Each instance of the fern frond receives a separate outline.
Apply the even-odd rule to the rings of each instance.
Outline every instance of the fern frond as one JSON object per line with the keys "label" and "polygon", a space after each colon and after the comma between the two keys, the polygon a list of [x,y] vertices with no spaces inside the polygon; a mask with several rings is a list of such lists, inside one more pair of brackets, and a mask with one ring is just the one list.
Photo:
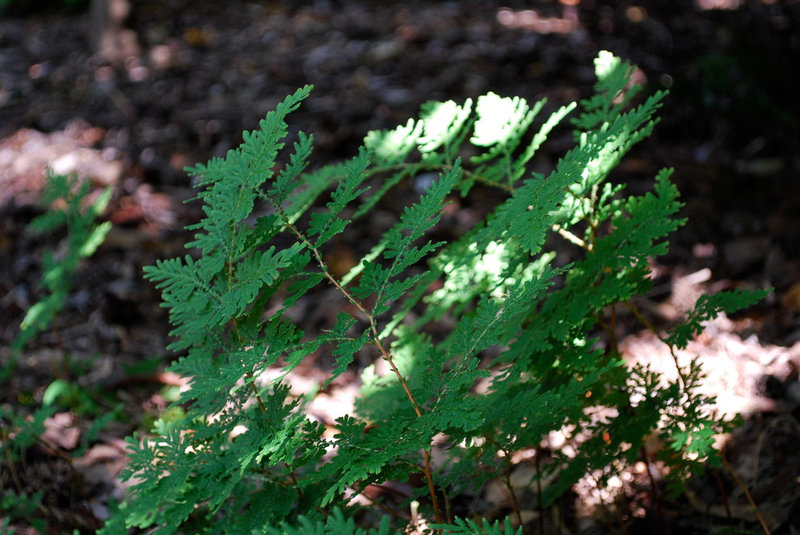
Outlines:
{"label": "fern frond", "polygon": [[389,517],[384,514],[377,529],[365,529],[356,525],[353,517],[346,517],[340,508],[335,507],[325,521],[321,520],[315,521],[304,515],[298,518],[297,525],[292,526],[284,522],[278,527],[266,526],[266,535],[389,535],[392,531]]}
{"label": "fern frond", "polygon": [[383,257],[390,261],[389,267],[384,268],[378,262],[367,265],[363,272],[360,285],[353,290],[355,295],[361,298],[376,293],[375,303],[372,308],[372,314],[376,316],[383,314],[389,308],[389,303],[400,298],[420,277],[412,276],[399,280],[393,280],[406,269],[437,249],[442,244],[429,242],[420,247],[411,245],[422,237],[426,231],[438,222],[445,204],[446,197],[456,185],[460,177],[460,167],[457,163],[452,170],[442,175],[421,198],[419,202],[405,209],[400,217],[400,221],[385,234],[386,245],[383,251]]}
{"label": "fern frond", "polygon": [[[63,307],[69,292],[69,287],[82,259],[90,257],[104,240],[111,227],[111,222],[97,223],[97,219],[105,209],[111,197],[112,189],[107,187],[87,206],[90,184],[88,180],[79,181],[76,176],[56,175],[49,168],[46,172],[46,184],[41,203],[47,211],[30,222],[30,228],[38,233],[51,232],[62,226],[67,226],[66,252],[57,258],[48,251],[42,256],[43,270],[41,281],[47,293],[28,310],[20,325],[20,332],[12,343],[13,350],[20,350],[37,334],[51,325]],[[62,207],[52,206],[60,202]]]}
{"label": "fern frond", "polygon": [[339,217],[340,212],[351,202],[365,192],[366,188],[358,188],[366,177],[366,170],[369,164],[366,150],[362,148],[358,156],[347,162],[342,169],[343,175],[331,196],[331,201],[327,205],[328,211],[312,214],[308,235],[317,237],[314,247],[318,247],[343,231],[349,222]]}
{"label": "fern frond", "polygon": [[418,140],[423,135],[424,123],[419,121],[409,120],[406,124],[391,131],[370,131],[364,139],[363,145],[368,152],[370,160],[379,166],[390,166],[403,163],[406,159],[418,145]]}
{"label": "fern frond", "polygon": [[445,533],[463,535],[522,535],[523,531],[522,525],[515,529],[512,524],[510,518],[507,517],[503,523],[496,521],[491,523],[485,518],[479,523],[471,519],[456,518],[452,524],[435,524],[430,527],[433,529],[444,530]]}
{"label": "fern frond", "polygon": [[502,154],[509,158],[519,145],[522,134],[526,131],[544,105],[545,100],[537,102],[531,110],[526,101],[520,97],[506,98],[491,92],[478,98],[476,108],[477,120],[474,126],[474,133],[470,140],[476,146],[489,148],[486,153],[472,158],[472,163],[483,163]]}
{"label": "fern frond", "polygon": [[[230,150],[224,159],[215,157],[207,165],[199,164],[185,170],[200,179],[198,184],[206,188],[197,196],[204,201],[205,219],[190,228],[200,231],[187,247],[196,247],[208,254],[219,248],[225,256],[233,257],[241,253],[237,239],[237,230],[253,209],[255,199],[260,195],[259,188],[274,175],[274,168],[277,155],[283,147],[281,140],[289,131],[284,118],[299,106],[300,102],[308,96],[312,87],[305,86],[286,98],[258,124],[260,129],[243,133],[243,143],[236,149]],[[280,177],[280,182],[276,187],[286,188],[292,181],[293,175],[304,167],[304,159],[310,150],[311,137],[301,136],[301,141],[296,145],[297,153]]]}
{"label": "fern frond", "polygon": [[383,472],[398,463],[406,467],[405,471],[417,471],[415,465],[403,460],[404,455],[429,447],[432,432],[424,433],[416,426],[411,425],[415,418],[409,407],[405,417],[397,414],[391,423],[386,422],[366,430],[365,423],[351,417],[343,417],[337,420],[337,434],[334,442],[345,445],[329,463],[322,465],[317,473],[311,476],[312,480],[332,478],[336,481],[328,490],[322,501],[323,506],[331,503],[349,487],[357,484],[362,487],[385,480]]}
{"label": "fern frond", "polygon": [[573,124],[582,130],[589,131],[604,123],[612,122],[617,115],[642,88],[638,85],[633,85],[625,92],[630,82],[634,69],[630,63],[622,60],[607,51],[601,51],[594,61],[596,80],[595,89],[595,95],[588,99],[582,100],[580,104],[584,110],[578,118],[573,120]]}
{"label": "fern frond", "polygon": [[[420,118],[424,125],[423,134],[417,141],[423,161],[428,164],[453,164],[460,146],[468,132],[469,120],[472,109],[472,99],[467,99],[461,107],[453,101],[439,102],[430,101],[422,105],[420,112]],[[441,154],[437,152],[441,147]]]}
{"label": "fern frond", "polygon": [[352,361],[354,354],[368,343],[371,339],[371,334],[367,329],[363,329],[361,333],[357,336],[348,336],[347,331],[356,324],[356,320],[346,313],[340,312],[335,325],[329,334],[319,338],[321,342],[332,341],[335,345],[335,349],[333,353],[337,358],[335,367],[332,372],[331,376],[326,380],[326,385],[343,373]]}
{"label": "fern frond", "polygon": [[704,329],[703,323],[723,313],[730,314],[742,309],[753,305],[767,296],[770,290],[753,290],[735,289],[735,290],[719,292],[715,294],[705,294],[700,296],[684,322],[675,328],[673,332],[664,341],[669,345],[681,349],[685,349],[688,343]]}
{"label": "fern frond", "polygon": [[[513,166],[508,179],[509,183],[513,184],[525,174],[527,165],[547,138],[550,132],[570,113],[578,106],[574,103],[562,106],[554,112],[549,117],[533,137],[531,141],[522,154],[514,161]],[[546,104],[546,100],[541,100],[542,105]]]}
{"label": "fern frond", "polygon": [[306,168],[308,159],[312,151],[313,145],[313,136],[309,136],[302,131],[298,133],[299,140],[293,144],[294,150],[291,155],[289,164],[280,172],[272,187],[265,197],[272,203],[280,207],[286,201],[289,196],[298,186],[296,182]]}

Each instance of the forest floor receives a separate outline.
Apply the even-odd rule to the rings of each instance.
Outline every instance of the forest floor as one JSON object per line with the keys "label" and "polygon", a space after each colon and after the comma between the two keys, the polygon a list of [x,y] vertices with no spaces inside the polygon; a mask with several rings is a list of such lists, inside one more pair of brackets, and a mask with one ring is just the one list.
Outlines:
{"label": "forest floor", "polygon": [[[800,109],[795,73],[800,61],[800,1],[719,0],[628,2],[565,0],[376,3],[367,1],[263,2],[213,2],[112,0],[112,4],[133,9],[106,38],[89,12],[16,14],[0,16],[0,365],[12,359],[9,346],[28,307],[38,298],[42,251],[58,248],[59,236],[38,236],[25,227],[38,212],[44,166],[89,177],[96,188],[111,186],[114,192],[108,218],[115,224],[107,240],[79,272],[58,326],[30,343],[0,395],[2,411],[30,412],[54,378],[66,378],[84,393],[47,421],[42,441],[20,461],[0,467],[2,493],[43,491],[42,505],[28,520],[12,520],[19,533],[33,533],[30,520],[40,519],[47,533],[92,532],[105,518],[109,501],[123,498],[124,488],[115,478],[124,464],[124,436],[147,426],[165,406],[179,379],[162,371],[169,359],[167,318],[156,291],[141,279],[142,267],[181,253],[188,234],[182,228],[199,218],[198,203],[182,204],[194,194],[182,167],[223,155],[286,95],[305,83],[315,84],[313,95],[292,117],[292,125],[315,134],[314,162],[323,163],[351,156],[367,131],[402,124],[427,100],[461,100],[490,91],[535,101],[543,97],[558,105],[590,95],[593,78],[592,60],[599,50],[607,49],[639,66],[638,78],[648,90],[671,89],[655,133],[625,160],[614,175],[634,192],[645,190],[660,167],[673,166],[689,223],[675,234],[668,256],[655,260],[656,289],[642,301],[657,322],[668,325],[701,294],[728,288],[775,288],[766,300],[741,316],[718,319],[688,350],[707,366],[709,393],[717,396],[720,414],[743,416],[743,423],[726,441],[724,453],[775,534],[800,532],[800,183]],[[662,496],[660,521],[635,470],[602,492],[587,482],[575,488],[576,504],[548,515],[548,532],[708,533],[725,526],[760,531],[754,512],[730,472],[720,468],[692,481],[689,492],[673,500]],[[626,359],[646,358],[655,365],[669,356],[643,328],[619,333]],[[117,416],[97,433],[88,433],[89,425],[109,410]],[[554,162],[564,144],[555,139],[541,156]],[[487,489],[483,502],[503,501]],[[325,320],[309,313],[309,324]],[[343,263],[353,253],[342,249]]]}

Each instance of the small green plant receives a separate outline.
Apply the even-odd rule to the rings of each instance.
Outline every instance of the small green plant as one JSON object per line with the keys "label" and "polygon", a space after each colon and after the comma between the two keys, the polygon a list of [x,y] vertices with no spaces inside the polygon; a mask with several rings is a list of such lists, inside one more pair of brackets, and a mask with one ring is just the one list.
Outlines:
{"label": "small green plant", "polygon": [[[665,442],[665,459],[677,477],[716,458],[710,438],[722,424],[704,409],[708,400],[696,392],[703,373],[695,363],[676,362],[680,377],[671,383],[644,367],[627,367],[621,360],[613,333],[616,306],[633,307],[630,300],[650,288],[648,259],[667,252],[667,237],[680,225],[678,194],[667,169],[657,173],[653,193],[625,197],[623,185],[610,183],[609,174],[633,145],[651,133],[664,92],[653,94],[633,107],[640,88],[629,86],[631,65],[604,51],[596,58],[596,96],[581,102],[582,111],[573,120],[575,144],[546,176],[529,170],[533,157],[552,130],[579,106],[562,106],[534,128],[545,104],[487,94],[472,102],[426,103],[419,118],[392,131],[370,132],[357,156],[346,162],[307,172],[313,137],[299,132],[284,166],[277,165],[289,130],[285,119],[310,93],[308,85],[289,96],[226,156],[188,170],[197,178],[205,217],[193,226],[192,255],[160,261],[144,271],[160,290],[174,328],[172,350],[186,352],[170,369],[192,380],[178,401],[186,412],[155,424],[152,437],[131,436],[129,462],[124,477],[133,481],[130,498],[106,526],[105,534],[139,526],[155,533],[363,533],[370,527],[355,527],[353,497],[390,480],[412,481],[415,491],[400,504],[371,497],[374,511],[393,515],[392,532],[411,526],[411,502],[419,504],[417,528],[460,533],[514,533],[513,525],[455,518],[449,510],[450,498],[499,477],[506,482],[513,507],[509,520],[519,523],[521,506],[509,479],[513,452],[539,449],[543,437],[558,429],[575,440],[575,455],[553,452],[554,461],[541,464],[535,508],[544,509],[589,470],[637,461],[645,437],[657,432]],[[333,437],[304,411],[311,396],[292,396],[284,376],[306,359],[322,353],[333,357],[326,385],[353,366],[356,352],[383,362],[364,368],[355,412],[337,420]],[[326,262],[326,252],[400,183],[427,177],[437,173],[414,204],[408,205],[349,273],[339,278]],[[472,195],[477,183],[506,197],[462,237],[433,241],[452,200]],[[702,329],[702,320],[751,305],[765,293],[735,291],[703,297],[684,323],[662,339],[678,349]],[[292,318],[298,304],[319,288],[331,288],[341,297],[337,319],[322,332],[303,332]],[[388,533],[390,520],[385,516],[374,532]],[[591,417],[599,407],[612,409],[606,418]],[[266,379],[269,368],[282,370],[277,378]],[[317,201],[330,191],[324,207]]]}
{"label": "small green plant", "polygon": [[12,344],[13,349],[19,350],[41,331],[53,325],[54,319],[64,306],[77,268],[81,259],[91,256],[103,241],[111,226],[111,222],[97,223],[97,219],[107,206],[112,192],[110,188],[105,190],[87,206],[87,197],[90,186],[89,181],[78,182],[77,177],[53,174],[48,170],[47,183],[41,202],[47,211],[30,222],[30,229],[40,233],[53,232],[64,226],[68,230],[64,253],[58,256],[47,250],[43,257],[43,271],[42,282],[46,295],[28,310],[21,324],[21,331]]}
{"label": "small green plant", "polygon": [[[20,326],[20,332],[11,345],[16,354],[0,368],[0,385],[4,385],[15,372],[17,364],[17,355],[37,334],[53,326],[58,341],[58,331],[55,320],[65,303],[81,259],[91,256],[102,242],[111,226],[109,222],[97,224],[97,218],[105,210],[112,190],[106,189],[92,201],[88,202],[90,182],[84,181],[79,185],[76,177],[52,174],[48,171],[41,203],[47,212],[30,222],[30,228],[38,233],[55,232],[66,226],[67,234],[62,254],[55,255],[48,251],[44,254],[42,284],[46,294],[28,310]],[[40,406],[29,392],[21,409],[4,403],[0,405],[0,477],[3,493],[0,497],[0,513],[15,518],[25,519],[41,531],[45,531],[41,505],[42,491],[30,491],[29,486],[17,472],[17,465],[30,447],[40,441],[45,428],[45,420],[56,412],[60,401],[81,409],[91,400],[85,390],[64,378],[56,378],[44,392]],[[114,416],[114,412],[99,417],[90,427],[79,450],[75,454],[80,455],[89,441],[96,436],[97,431]],[[67,369],[66,364],[53,363],[53,369]],[[63,348],[59,348],[64,357]]]}

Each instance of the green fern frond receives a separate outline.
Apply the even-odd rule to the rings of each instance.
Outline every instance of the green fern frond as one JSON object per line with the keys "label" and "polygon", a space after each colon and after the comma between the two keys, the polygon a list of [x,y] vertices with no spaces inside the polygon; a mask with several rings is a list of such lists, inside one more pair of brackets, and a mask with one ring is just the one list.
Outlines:
{"label": "green fern frond", "polygon": [[[105,211],[112,194],[111,188],[106,188],[92,202],[88,203],[90,184],[88,180],[78,181],[77,177],[54,174],[49,168],[46,172],[46,185],[42,195],[41,205],[48,211],[31,221],[30,228],[39,233],[52,232],[62,226],[67,228],[66,251],[57,258],[48,251],[42,256],[43,270],[41,280],[46,294],[27,311],[20,325],[20,332],[12,343],[12,349],[19,351],[40,332],[52,325],[56,316],[62,309],[69,293],[69,288],[82,259],[90,257],[104,240],[111,227],[111,222],[97,223],[97,218]],[[52,206],[59,202],[63,203],[62,207]]]}
{"label": "green fern frond", "polygon": [[770,290],[751,290],[735,289],[735,290],[719,292],[715,294],[707,294],[700,296],[684,322],[674,329],[673,333],[666,338],[666,343],[679,349],[684,349],[691,340],[704,329],[703,323],[718,316],[722,313],[731,314],[755,304],[767,296]]}
{"label": "green fern frond", "polygon": [[[439,102],[430,101],[422,105],[420,112],[420,118],[424,125],[423,134],[417,141],[419,150],[425,163],[432,165],[453,165],[459,149],[468,132],[472,107],[472,99],[467,99],[461,107],[453,101]],[[441,148],[441,153],[437,151]]]}
{"label": "green fern frond", "polygon": [[367,151],[362,148],[358,156],[345,164],[342,169],[343,175],[331,196],[331,201],[327,205],[327,211],[313,214],[309,226],[308,235],[317,237],[314,247],[319,247],[330,239],[344,230],[350,221],[338,216],[344,208],[366,191],[366,188],[358,188],[366,177],[366,170],[369,164],[367,156]]}
{"label": "green fern frond", "polygon": [[379,166],[390,166],[403,163],[406,159],[418,146],[418,140],[423,135],[424,123],[419,121],[409,120],[406,124],[391,131],[370,131],[365,138],[363,145],[369,153],[370,160]]}
{"label": "green fern frond", "polygon": [[267,526],[265,533],[269,535],[388,535],[392,533],[389,516],[383,516],[377,529],[365,529],[357,526],[352,517],[345,517],[341,509],[336,507],[325,521],[319,520],[314,521],[305,516],[301,516],[295,526],[291,526],[287,523],[283,523],[278,527]]}
{"label": "green fern frond", "polygon": [[628,88],[634,68],[629,62],[624,61],[607,51],[601,51],[594,61],[596,80],[595,89],[595,95],[588,99],[580,101],[583,111],[579,118],[573,120],[573,124],[582,130],[589,131],[604,123],[612,122],[617,115],[642,88],[638,85],[632,85]]}
{"label": "green fern frond", "polygon": [[471,519],[456,518],[452,524],[435,524],[431,526],[434,529],[439,529],[448,534],[469,535],[522,535],[523,531],[522,525],[515,529],[512,524],[510,518],[506,518],[504,522],[496,521],[491,523],[485,518],[479,523]]}
{"label": "green fern frond", "polygon": [[418,262],[437,249],[442,243],[427,242],[421,248],[411,245],[422,237],[424,233],[438,222],[445,204],[446,197],[456,185],[460,177],[460,168],[457,162],[453,169],[442,175],[420,199],[418,203],[404,209],[399,222],[385,234],[385,245],[382,256],[389,261],[389,266],[385,268],[376,262],[367,265],[363,272],[360,285],[352,290],[360,299],[375,293],[376,297],[372,310],[373,315],[378,316],[387,311],[390,303],[398,299],[418,280],[420,276],[412,276],[397,280],[393,280],[410,266]]}

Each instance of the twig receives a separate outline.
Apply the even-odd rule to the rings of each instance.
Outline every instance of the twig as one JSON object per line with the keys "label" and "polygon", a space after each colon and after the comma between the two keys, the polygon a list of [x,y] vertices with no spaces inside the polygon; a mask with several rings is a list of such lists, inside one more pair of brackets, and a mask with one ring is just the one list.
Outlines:
{"label": "twig", "polygon": [[724,466],[728,469],[734,480],[743,492],[749,504],[750,504],[756,515],[763,531],[765,535],[770,535],[771,533],[765,521],[751,495],[746,486],[729,462],[725,459],[724,455],[719,455]]}
{"label": "twig", "polygon": [[733,518],[731,509],[727,494],[724,488],[722,480],[717,470],[712,470],[715,480],[717,484],[726,513],[728,521],[731,521]]}
{"label": "twig", "polygon": [[553,225],[552,230],[559,234],[568,241],[584,249],[587,249],[587,245],[585,241],[577,236],[571,232],[558,225]]}
{"label": "twig", "polygon": [[521,515],[519,503],[513,486],[511,482],[511,455],[509,451],[498,444],[489,436],[488,440],[496,445],[500,451],[504,452],[504,463],[505,467],[504,474],[505,484],[509,492],[511,498],[513,510],[519,526],[522,526],[523,523]]}

